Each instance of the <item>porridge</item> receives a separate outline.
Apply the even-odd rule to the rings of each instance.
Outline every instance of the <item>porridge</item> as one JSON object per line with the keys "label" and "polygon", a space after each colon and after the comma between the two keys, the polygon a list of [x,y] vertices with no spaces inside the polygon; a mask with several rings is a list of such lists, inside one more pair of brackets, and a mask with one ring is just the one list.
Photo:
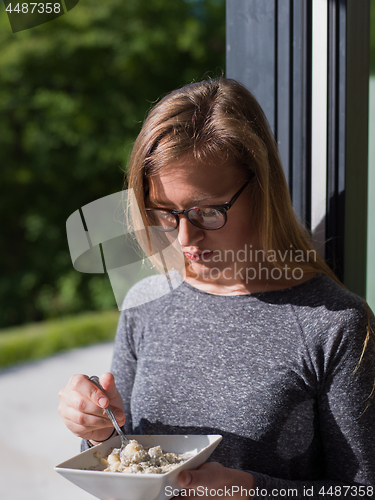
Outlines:
{"label": "porridge", "polygon": [[179,454],[167,452],[163,452],[160,446],[150,447],[145,448],[135,440],[131,440],[129,444],[124,448],[121,454],[119,448],[114,448],[110,454],[105,458],[101,456],[99,452],[97,456],[100,460],[100,464],[105,467],[104,471],[114,472],[135,473],[155,473],[160,474],[168,472],[179,465],[187,461],[192,456],[187,453],[183,454]]}

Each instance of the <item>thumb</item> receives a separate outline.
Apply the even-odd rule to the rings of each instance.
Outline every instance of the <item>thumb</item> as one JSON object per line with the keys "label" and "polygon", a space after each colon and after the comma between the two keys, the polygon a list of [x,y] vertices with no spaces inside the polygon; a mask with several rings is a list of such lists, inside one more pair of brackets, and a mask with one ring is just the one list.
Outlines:
{"label": "thumb", "polygon": [[118,392],[113,374],[109,372],[104,372],[99,378],[100,383],[102,386],[107,396],[110,400],[118,396]]}
{"label": "thumb", "polygon": [[197,470],[182,470],[178,477],[178,481],[179,485],[183,488],[195,489],[199,486],[205,486],[209,487],[213,485],[217,484],[217,480],[218,474],[217,466],[221,467],[220,465],[212,462],[204,464]]}
{"label": "thumb", "polygon": [[185,488],[189,487],[191,484],[192,480],[192,476],[191,472],[193,471],[182,470],[178,477],[178,482],[180,486],[180,487]]}
{"label": "thumb", "polygon": [[108,399],[119,425],[123,425],[125,422],[125,415],[123,411],[123,400],[121,395],[116,386],[115,381],[113,374],[109,372],[106,372],[101,375],[99,379],[102,386],[106,394]]}

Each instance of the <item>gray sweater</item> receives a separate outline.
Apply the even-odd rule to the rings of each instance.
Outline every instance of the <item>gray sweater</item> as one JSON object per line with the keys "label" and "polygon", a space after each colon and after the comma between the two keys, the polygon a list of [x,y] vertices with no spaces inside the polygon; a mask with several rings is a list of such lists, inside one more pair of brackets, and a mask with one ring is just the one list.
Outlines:
{"label": "gray sweater", "polygon": [[[312,491],[315,498],[375,498],[375,408],[371,397],[375,376],[375,346],[372,338],[358,367],[365,338],[368,318],[366,305],[361,299],[339,286],[326,276],[318,275],[307,282],[285,290],[234,296],[221,296],[205,293],[183,282],[172,292],[139,306],[131,307],[163,286],[165,277],[156,276],[143,280],[129,291],[119,322],[115,343],[112,371],[123,398],[127,432],[137,434],[221,434],[223,439],[211,458],[224,466],[249,471],[254,475],[258,494],[253,498],[284,498],[289,488],[288,498],[308,498]],[[371,314],[373,330],[375,322]]]}

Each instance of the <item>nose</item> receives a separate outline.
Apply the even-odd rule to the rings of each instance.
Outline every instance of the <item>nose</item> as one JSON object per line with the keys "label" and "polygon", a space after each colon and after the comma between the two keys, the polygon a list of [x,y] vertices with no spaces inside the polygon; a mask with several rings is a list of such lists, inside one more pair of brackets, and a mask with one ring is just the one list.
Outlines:
{"label": "nose", "polygon": [[204,238],[204,230],[201,229],[195,226],[184,216],[179,215],[180,219],[178,229],[178,238],[179,242],[182,247],[192,246],[200,241]]}

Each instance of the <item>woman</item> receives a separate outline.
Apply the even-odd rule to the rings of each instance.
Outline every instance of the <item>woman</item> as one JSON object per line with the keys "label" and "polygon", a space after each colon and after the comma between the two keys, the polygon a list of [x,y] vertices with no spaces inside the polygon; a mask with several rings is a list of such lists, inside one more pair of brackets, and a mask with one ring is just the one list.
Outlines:
{"label": "woman", "polygon": [[102,374],[101,381],[108,399],[82,375],[74,376],[60,394],[60,413],[69,429],[84,440],[83,448],[107,439],[112,428],[102,409],[110,402],[117,410],[117,418],[131,434],[223,434],[223,440],[212,456],[213,460],[196,471],[181,472],[178,480],[183,488],[208,487],[219,496],[233,486],[243,487],[236,496],[260,497],[311,496],[372,497],[375,480],[375,410],[371,400],[375,376],[373,339],[369,336],[375,320],[363,301],[343,288],[330,270],[314,251],[307,234],[294,215],[277,148],[263,112],[252,95],[234,80],[218,79],[189,85],[163,98],[149,114],[136,141],[130,162],[129,185],[134,191],[143,221],[149,228],[148,245],[153,234],[168,238],[174,231],[185,261],[182,283],[170,293],[136,307],[137,300],[162,287],[162,276],[147,278],[132,288],[127,297],[118,327],[111,373]]}

